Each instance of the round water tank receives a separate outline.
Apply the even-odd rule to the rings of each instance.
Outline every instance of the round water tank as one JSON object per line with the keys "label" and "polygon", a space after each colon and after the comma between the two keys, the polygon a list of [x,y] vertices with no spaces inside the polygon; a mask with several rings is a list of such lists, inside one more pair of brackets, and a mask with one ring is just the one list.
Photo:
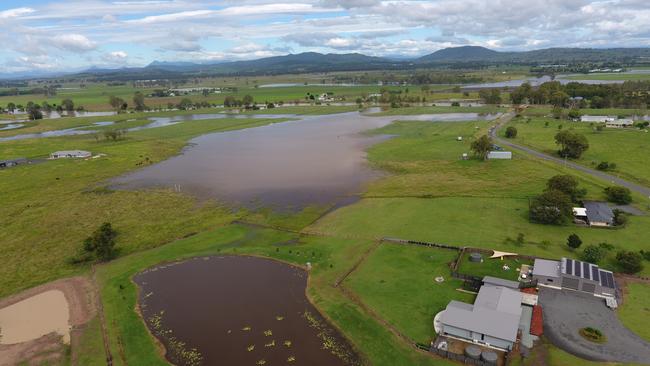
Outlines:
{"label": "round water tank", "polygon": [[482,260],[482,255],[479,253],[471,253],[469,259],[472,262],[481,262]]}
{"label": "round water tank", "polygon": [[483,351],[481,354],[481,359],[485,362],[491,365],[496,365],[498,357],[496,353],[492,351]]}
{"label": "round water tank", "polygon": [[465,355],[470,358],[479,360],[481,355],[481,350],[479,347],[472,345],[471,345],[465,348]]}

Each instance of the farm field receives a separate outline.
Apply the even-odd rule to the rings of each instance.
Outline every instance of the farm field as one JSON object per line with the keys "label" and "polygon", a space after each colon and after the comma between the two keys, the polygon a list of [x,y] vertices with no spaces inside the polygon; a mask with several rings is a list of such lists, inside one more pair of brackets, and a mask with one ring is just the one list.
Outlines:
{"label": "farm field", "polygon": [[592,74],[576,75],[568,76],[562,78],[570,80],[626,80],[650,80],[650,73],[590,73]]}
{"label": "farm field", "polygon": [[[529,122],[526,118],[516,118],[509,124],[515,126],[518,131],[516,142],[554,155],[558,149],[553,138],[561,125],[563,129],[570,129],[586,136],[589,143],[589,148],[577,162],[586,166],[594,168],[601,162],[615,163],[617,168],[609,173],[646,185],[650,185],[650,169],[643,158],[650,140],[650,135],[643,130],[636,128],[620,129],[606,128],[601,131],[595,131],[594,127],[588,123],[561,121],[548,118],[531,118]],[[648,202],[638,202],[644,204]]]}

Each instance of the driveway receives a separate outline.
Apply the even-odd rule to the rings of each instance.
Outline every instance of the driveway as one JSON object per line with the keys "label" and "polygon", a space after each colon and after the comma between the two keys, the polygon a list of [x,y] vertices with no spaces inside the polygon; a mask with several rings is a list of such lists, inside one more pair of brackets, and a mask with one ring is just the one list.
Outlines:
{"label": "driveway", "polygon": [[506,146],[510,148],[518,150],[534,156],[538,158],[571,168],[571,169],[585,173],[595,177],[609,182],[613,184],[625,187],[646,197],[650,197],[650,188],[637,184],[628,181],[612,175],[593,169],[584,166],[573,162],[546,154],[531,148],[514,143],[510,140],[504,139],[498,136],[498,130],[509,122],[515,115],[512,111],[501,116],[495,128],[489,131],[490,137],[501,146]]}
{"label": "driveway", "polygon": [[[623,326],[617,317],[615,312],[606,307],[604,299],[595,297],[585,293],[567,290],[559,290],[541,287],[539,294],[539,302],[543,310],[544,333],[554,345],[570,353],[582,358],[594,361],[627,362],[650,364],[650,344]],[[607,342],[603,344],[592,343],[579,336],[579,330],[589,326],[601,330],[607,338]]]}

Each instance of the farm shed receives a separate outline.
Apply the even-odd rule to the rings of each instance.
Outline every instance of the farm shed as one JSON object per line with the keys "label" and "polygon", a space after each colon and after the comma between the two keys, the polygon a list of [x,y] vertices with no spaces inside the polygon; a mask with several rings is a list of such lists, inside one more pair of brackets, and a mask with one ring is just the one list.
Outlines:
{"label": "farm shed", "polygon": [[615,296],[616,287],[612,271],[600,269],[598,265],[566,258],[562,258],[560,261],[556,261],[540,259],[535,259],[533,270],[533,277],[538,280],[538,284],[541,285],[563,289],[568,289],[590,293],[599,296],[611,297]]}
{"label": "farm shed", "polygon": [[70,150],[68,151],[59,151],[51,153],[50,156],[51,159],[68,158],[88,158],[92,156],[92,153],[87,151],[79,150]]}
{"label": "farm shed", "polygon": [[490,160],[508,160],[512,159],[512,152],[508,151],[490,151],[488,154],[487,158]]}
{"label": "farm shed", "polygon": [[28,161],[27,159],[23,158],[16,158],[18,159],[0,160],[0,168],[6,168],[13,167],[18,165],[27,163]]}

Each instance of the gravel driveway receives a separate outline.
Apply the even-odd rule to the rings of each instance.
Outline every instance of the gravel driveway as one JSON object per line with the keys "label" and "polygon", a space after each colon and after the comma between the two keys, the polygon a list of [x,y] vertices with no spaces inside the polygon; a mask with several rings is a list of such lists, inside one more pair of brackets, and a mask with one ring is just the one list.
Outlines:
{"label": "gravel driveway", "polygon": [[[554,345],[574,355],[593,361],[633,362],[637,363],[650,364],[650,343],[645,341],[623,326],[617,317],[615,312],[606,307],[604,299],[576,291],[551,289],[542,287],[539,293],[539,302],[542,306],[543,312],[544,333]],[[607,342],[603,344],[598,344],[587,341],[578,334],[579,330],[587,325],[601,330],[607,338]]]}

